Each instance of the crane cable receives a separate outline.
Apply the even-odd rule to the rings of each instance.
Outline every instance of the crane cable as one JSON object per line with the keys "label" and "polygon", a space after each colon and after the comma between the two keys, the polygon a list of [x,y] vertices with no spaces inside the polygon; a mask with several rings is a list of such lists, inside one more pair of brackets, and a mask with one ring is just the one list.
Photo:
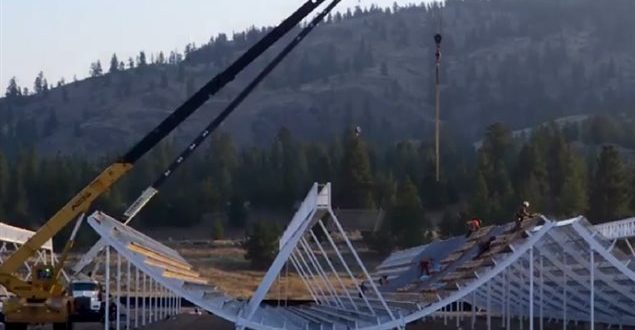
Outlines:
{"label": "crane cable", "polygon": [[439,23],[437,28],[437,32],[434,36],[434,40],[436,45],[435,56],[435,150],[436,172],[436,183],[440,182],[440,76],[441,54],[441,47],[442,37],[441,33],[442,27],[441,4],[438,4],[438,13]]}
{"label": "crane cable", "polygon": [[195,138],[170,164],[158,177],[133,203],[124,213],[124,224],[129,223],[138,213],[158,192],[160,187],[184,162],[202,143],[213,132],[220,126],[223,122],[252,92],[314,29],[342,0],[331,0],[331,2],[304,27],[295,38],[291,40],[264,69],[232,100],[230,104],[207,125]]}

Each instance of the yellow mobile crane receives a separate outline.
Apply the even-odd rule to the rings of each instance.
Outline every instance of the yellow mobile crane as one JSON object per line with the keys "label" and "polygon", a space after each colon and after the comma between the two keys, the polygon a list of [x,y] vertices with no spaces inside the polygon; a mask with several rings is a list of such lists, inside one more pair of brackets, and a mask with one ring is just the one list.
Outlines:
{"label": "yellow mobile crane", "polygon": [[34,255],[38,249],[79,215],[88,211],[92,202],[105,192],[125,174],[131,170],[136,161],[144,155],[217,92],[234,79],[236,75],[292,29],[321,4],[325,0],[307,0],[300,8],[267,34],[226,69],[217,75],[174,111],[155,128],[125,154],[104,170],[56,213],[26,242],[13,254],[0,265],[0,284],[17,296],[4,302],[5,330],[24,330],[30,324],[53,323],[54,330],[72,329],[71,315],[73,311],[73,301],[55,275],[56,271],[53,266],[40,266],[34,269],[31,281],[23,281],[15,273],[24,262]]}

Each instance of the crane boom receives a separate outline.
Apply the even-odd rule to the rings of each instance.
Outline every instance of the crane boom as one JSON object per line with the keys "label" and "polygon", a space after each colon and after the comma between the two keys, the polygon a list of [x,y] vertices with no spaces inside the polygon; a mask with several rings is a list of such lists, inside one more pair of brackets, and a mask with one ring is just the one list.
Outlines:
{"label": "crane boom", "polygon": [[[285,48],[281,50],[271,62],[231,101],[229,105],[208,124],[196,137],[172,162],[147,189],[144,190],[141,194],[124,213],[124,224],[128,224],[136,215],[158,192],[160,187],[188,158],[214,130],[218,128],[221,124],[250,94],[284,59],[332,10],[341,0],[332,0],[332,2],[327,6],[315,17],[311,21]],[[93,261],[105,245],[102,238],[98,240],[91,248],[73,267],[73,274],[77,274],[83,270],[89,263]]]}
{"label": "crane boom", "polygon": [[213,95],[234,79],[236,75],[251,63],[272,45],[292,29],[325,0],[307,0],[302,6],[267,34],[226,69],[217,75],[174,111],[155,128],[125,154],[99,174],[90,184],[85,187],[44,224],[37,232],[14,253],[0,265],[0,284],[11,290],[15,277],[11,275],[29,258],[34,255],[38,248],[55,235],[82,212],[86,212],[94,200],[107,190],[125,174],[132,169],[134,163],[152,148],[209,99]]}

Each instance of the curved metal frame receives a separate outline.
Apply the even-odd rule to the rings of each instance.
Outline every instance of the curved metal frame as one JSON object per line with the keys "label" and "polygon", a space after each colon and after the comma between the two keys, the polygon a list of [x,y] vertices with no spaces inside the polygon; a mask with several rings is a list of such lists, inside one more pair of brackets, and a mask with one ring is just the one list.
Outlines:
{"label": "curved metal frame", "polygon": [[[614,254],[615,242],[599,241],[598,231],[590,228],[583,216],[559,222],[553,222],[543,218],[544,224],[527,231],[528,235],[520,244],[510,246],[511,252],[499,254],[493,265],[474,269],[475,279],[462,280],[456,290],[424,306],[399,299],[399,293],[379,291],[370,276],[366,275],[373,290],[366,294],[357,288],[346,289],[338,275],[336,284],[326,281],[329,272],[335,272],[334,265],[311,229],[316,224],[327,233],[328,241],[342,262],[343,258],[321,220],[322,214],[332,215],[330,208],[330,184],[319,190],[316,183],[294,217],[281,242],[281,250],[252,299],[229,312],[223,309],[224,303],[210,304],[211,300],[206,300],[204,292],[185,290],[183,281],[164,277],[159,268],[145,264],[145,257],[129,250],[123,236],[112,231],[121,224],[106,226],[95,221],[101,217],[116,221],[99,213],[92,215],[88,221],[106,242],[138,269],[176,294],[220,317],[236,324],[237,328],[276,329],[282,327],[290,329],[306,328],[309,323],[322,322],[334,328],[353,326],[358,329],[374,330],[404,328],[406,324],[432,315],[444,309],[443,316],[453,315],[447,307],[460,302],[468,302],[487,312],[490,326],[492,314],[496,312],[509,324],[511,316],[530,319],[530,329],[534,326],[533,318],[538,316],[542,328],[543,318],[571,321],[635,324],[635,317],[623,313],[626,309],[620,307],[619,299],[635,302],[635,292],[630,285],[635,285],[635,272]],[[261,302],[287,261],[295,266],[314,300],[313,307],[304,310],[282,307],[261,308]],[[576,245],[568,245],[561,241],[564,237],[561,231],[578,238],[589,250],[579,250]],[[130,228],[130,237],[147,240],[152,247],[161,244]],[[621,278],[594,268],[602,262],[601,270],[611,266]],[[311,290],[311,283],[323,283],[324,292]],[[551,297],[550,310],[544,311],[545,297]],[[595,292],[600,285],[610,288],[611,292]],[[580,274],[572,267],[587,269],[588,274]],[[344,234],[344,239],[356,257],[353,247]],[[594,260],[595,252],[607,262]],[[512,294],[517,308],[512,309],[510,305]],[[566,285],[562,292],[554,284]],[[522,275],[527,266],[531,275]],[[353,293],[360,294],[360,299],[351,297]],[[320,259],[326,259],[327,263],[320,266]],[[630,284],[623,284],[623,278],[630,280]],[[219,298],[232,299],[219,293]],[[558,276],[565,276],[566,282],[561,281]],[[592,311],[585,315],[585,307]],[[317,253],[311,242],[319,248]],[[365,267],[357,257],[364,272]],[[352,272],[347,267],[347,271],[352,278]],[[536,309],[540,315],[533,315]],[[341,227],[335,218],[335,224]]]}

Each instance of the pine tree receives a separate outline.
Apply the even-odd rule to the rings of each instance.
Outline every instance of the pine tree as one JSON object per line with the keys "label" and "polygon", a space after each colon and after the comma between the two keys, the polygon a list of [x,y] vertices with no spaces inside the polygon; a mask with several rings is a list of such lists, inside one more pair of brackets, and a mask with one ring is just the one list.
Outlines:
{"label": "pine tree", "polygon": [[545,161],[546,159],[546,166],[550,188],[551,196],[555,197],[561,195],[561,191],[563,187],[567,169],[568,169],[568,162],[572,160],[570,153],[571,153],[568,149],[564,136],[560,129],[556,127],[553,127],[549,130],[551,131],[549,144],[547,147]]}
{"label": "pine tree", "polygon": [[43,73],[41,70],[36,77],[34,81],[34,87],[33,85],[34,92],[35,94],[39,94],[43,92],[44,90],[44,78]]}
{"label": "pine tree", "polygon": [[607,222],[618,219],[628,214],[628,203],[629,203],[627,174],[623,162],[619,153],[615,147],[611,146],[604,146],[599,157],[591,186],[590,205],[590,214],[591,220],[595,223]]}
{"label": "pine tree", "polygon": [[271,149],[270,160],[271,167],[273,171],[272,182],[277,182],[274,201],[277,204],[281,207],[291,207],[296,198],[301,194],[301,190],[307,188],[304,180],[307,170],[306,160],[304,152],[302,152],[293,139],[290,131],[286,128],[282,127],[277,134]]}
{"label": "pine tree", "polygon": [[[185,81],[185,64],[178,62],[177,67],[177,69],[176,80],[182,83],[183,82]],[[192,78],[188,79],[188,84],[191,79]]]}
{"label": "pine tree", "polygon": [[48,82],[46,78],[44,78],[43,81],[42,88],[43,94],[47,95],[49,90],[49,86]]}
{"label": "pine tree", "polygon": [[8,164],[1,151],[0,154],[0,218],[5,218],[7,217],[5,205],[7,205],[8,201],[8,195],[9,181],[10,181]]}
{"label": "pine tree", "polygon": [[208,166],[212,182],[214,183],[214,190],[217,195],[217,206],[223,205],[228,202],[229,196],[233,196],[235,192],[233,189],[234,183],[233,177],[238,165],[238,160],[235,147],[231,138],[228,134],[220,133],[216,133],[211,138],[210,145],[205,160]]}
{"label": "pine tree", "polygon": [[572,151],[568,150],[566,154],[566,167],[564,173],[563,184],[557,202],[556,215],[565,217],[569,217],[584,214],[588,208],[587,173],[587,169],[584,160]]}
{"label": "pine tree", "polygon": [[195,91],[194,78],[190,76],[187,80],[186,85],[186,95],[192,95]]}
{"label": "pine tree", "polygon": [[483,174],[479,171],[476,177],[475,186],[471,200],[471,211],[473,215],[482,219],[487,219],[491,217],[490,208],[489,191]]}
{"label": "pine tree", "polygon": [[467,216],[463,214],[455,214],[449,211],[446,211],[441,222],[438,229],[442,237],[450,237],[462,234],[465,230],[465,224]]}
{"label": "pine tree", "polygon": [[[376,178],[377,184],[375,189],[376,205],[383,209],[388,209],[393,204],[397,189],[397,183],[391,172],[387,176],[382,173],[377,173]],[[317,181],[320,182],[326,182],[324,181]]]}
{"label": "pine tree", "polygon": [[236,228],[243,228],[246,222],[248,214],[245,204],[244,200],[238,196],[233,196],[230,201],[227,210],[227,216],[229,220],[230,225]]}
{"label": "pine tree", "polygon": [[220,193],[218,185],[211,177],[205,177],[200,184],[199,192],[198,192],[197,196],[199,200],[198,206],[202,212],[214,212],[223,210],[222,205],[224,205],[223,198],[225,196]]}
{"label": "pine tree", "polygon": [[312,144],[306,148],[306,161],[308,169],[308,175],[314,182],[329,182],[334,180],[333,174],[335,169],[333,162],[329,154],[322,145]]}
{"label": "pine tree", "polygon": [[24,182],[24,175],[20,168],[18,167],[12,171],[11,178],[9,185],[10,194],[6,197],[8,201],[6,205],[10,216],[10,222],[14,224],[22,224],[23,226],[30,221],[29,216],[29,202]]}
{"label": "pine tree", "polygon": [[275,258],[278,250],[278,241],[280,234],[280,228],[275,224],[267,224],[263,222],[256,222],[249,232],[245,247],[246,251],[245,258],[250,261],[252,267],[256,269],[264,269],[268,267]]}
{"label": "pine tree", "polygon": [[9,84],[6,91],[5,96],[8,98],[12,98],[17,97],[22,95],[20,87],[18,85],[15,77],[13,77],[9,80]]}
{"label": "pine tree", "polygon": [[425,229],[427,229],[427,223],[424,215],[424,211],[418,193],[417,189],[410,179],[407,179],[398,185],[395,201],[388,212],[387,219],[392,235],[399,246],[405,248],[423,244]]}
{"label": "pine tree", "polygon": [[147,65],[147,61],[146,56],[144,51],[140,51],[140,52],[137,59],[137,67],[143,67]]}
{"label": "pine tree", "polygon": [[487,128],[484,140],[481,148],[478,153],[478,165],[477,170],[482,174],[485,181],[488,194],[488,204],[489,216],[498,221],[506,222],[514,211],[512,202],[514,194],[513,188],[508,174],[513,153],[513,146],[511,132],[503,125],[499,123],[495,123]]}
{"label": "pine tree", "polygon": [[61,87],[61,91],[62,99],[65,103],[69,101],[69,99],[68,88],[64,88],[66,87],[62,88]]}
{"label": "pine tree", "polygon": [[53,134],[53,133],[57,128],[59,124],[59,123],[55,110],[51,110],[50,114],[45,122],[43,129],[43,135],[47,137]]}
{"label": "pine tree", "polygon": [[168,86],[168,81],[167,72],[165,71],[161,71],[160,78],[160,86],[163,88],[167,88]]}
{"label": "pine tree", "polygon": [[93,77],[97,77],[102,75],[103,73],[102,67],[100,62],[98,59],[98,61],[91,64],[90,71],[90,76]]}
{"label": "pine tree", "polygon": [[368,152],[367,147],[361,136],[358,136],[352,129],[348,134],[341,167],[340,179],[339,183],[340,195],[337,200],[340,207],[351,208],[374,208],[373,187],[373,181]]}
{"label": "pine tree", "polygon": [[109,72],[112,73],[119,71],[119,61],[116,55],[116,54],[113,53],[113,54],[110,61],[110,65]]}
{"label": "pine tree", "polygon": [[547,172],[546,163],[541,153],[538,149],[540,145],[532,143],[523,147],[519,155],[516,178],[517,178],[517,185],[516,189],[520,200],[524,200],[531,201],[532,207],[537,210],[544,210],[549,191],[549,187],[547,179]]}
{"label": "pine tree", "polygon": [[635,166],[633,166],[631,172],[631,182],[632,182],[630,186],[631,190],[630,192],[631,194],[631,204],[630,202],[631,210],[632,214],[635,214]]}
{"label": "pine tree", "polygon": [[212,236],[214,240],[222,240],[224,237],[224,227],[222,222],[220,219],[216,219],[214,222],[213,227]]}

